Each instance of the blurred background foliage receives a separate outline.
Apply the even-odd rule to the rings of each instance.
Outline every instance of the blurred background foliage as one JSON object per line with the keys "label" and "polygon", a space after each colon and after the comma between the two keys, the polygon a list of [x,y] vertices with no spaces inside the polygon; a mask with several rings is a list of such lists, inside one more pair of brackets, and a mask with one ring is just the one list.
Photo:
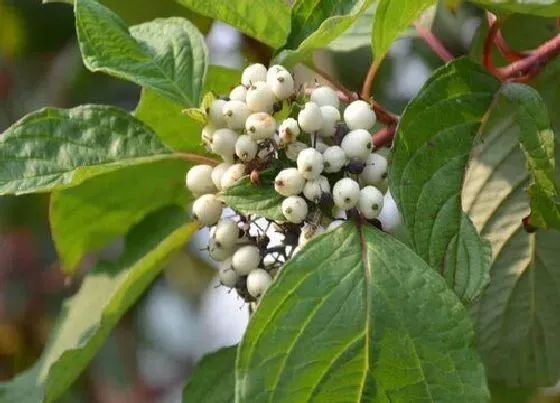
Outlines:
{"label": "blurred background foliage", "polygon": [[[199,233],[117,327],[89,368],[62,400],[86,402],[180,402],[182,385],[196,362],[204,353],[238,341],[247,323],[247,307],[231,292],[219,286],[201,248],[207,235]],[[55,3],[44,5],[38,0],[0,0],[0,132],[27,113],[46,106],[69,107],[85,103],[113,104],[133,111],[139,98],[139,88],[129,83],[86,71],[82,64],[75,36],[73,15],[70,5]],[[31,365],[39,355],[64,298],[74,293],[79,283],[79,276],[71,281],[61,275],[49,231],[47,196],[0,197],[0,380],[7,379]],[[270,49],[227,26],[191,12],[173,0],[102,0],[130,24],[136,24],[159,17],[182,16],[194,22],[207,37],[212,63],[238,68],[254,61],[267,62],[271,55]],[[411,30],[394,45],[376,78],[373,94],[382,104],[399,113],[441,62]],[[314,62],[343,82],[348,88],[358,90],[371,62],[370,45],[371,15],[367,15],[326,50],[317,52]],[[444,0],[426,15],[425,22],[455,56],[467,55],[478,28],[485,25],[482,11],[458,0]],[[534,391],[510,391],[497,384],[493,393],[496,402],[525,401]],[[117,240],[108,248],[91,254],[82,265],[82,274],[96,259],[118,256],[123,244]],[[319,80],[311,71],[298,66],[296,76],[301,82]],[[513,29],[504,35],[515,37],[521,47],[526,36]],[[546,21],[539,19],[534,25],[546,29]],[[517,401],[511,396],[524,397]]]}

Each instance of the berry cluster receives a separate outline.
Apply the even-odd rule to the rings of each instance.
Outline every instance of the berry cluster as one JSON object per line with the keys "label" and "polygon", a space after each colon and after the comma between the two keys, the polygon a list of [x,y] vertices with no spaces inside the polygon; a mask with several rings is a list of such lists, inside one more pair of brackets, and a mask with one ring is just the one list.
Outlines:
{"label": "berry cluster", "polygon": [[[239,86],[233,88],[228,96],[215,99],[207,109],[208,124],[202,129],[202,140],[209,151],[220,156],[223,162],[215,167],[200,164],[190,169],[186,179],[187,187],[197,198],[192,207],[193,217],[203,226],[211,227],[208,250],[211,258],[220,262],[219,277],[222,285],[234,288],[248,301],[254,301],[264,292],[283,263],[314,237],[341,224],[346,218],[354,217],[367,220],[389,232],[398,226],[398,212],[386,185],[387,161],[383,155],[374,152],[371,131],[376,122],[376,114],[365,100],[357,100],[346,105],[341,116],[339,96],[332,88],[323,86],[312,89],[308,98],[302,89],[296,89],[292,74],[280,64],[267,69],[263,64],[252,64],[244,70]],[[284,197],[281,208],[285,220],[274,222],[236,212],[236,219],[228,218],[221,219],[224,206],[218,193],[235,184],[248,174],[255,186],[261,186],[258,173],[270,168],[275,171],[274,190]],[[272,246],[269,236],[270,228],[284,236],[281,245]]]}

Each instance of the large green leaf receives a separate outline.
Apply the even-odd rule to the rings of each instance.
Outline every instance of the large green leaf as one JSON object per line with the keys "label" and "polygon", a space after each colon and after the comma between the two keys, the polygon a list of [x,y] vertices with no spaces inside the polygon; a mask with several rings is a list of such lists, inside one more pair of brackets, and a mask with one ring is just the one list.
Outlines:
{"label": "large green leaf", "polygon": [[212,403],[232,403],[235,399],[235,365],[237,346],[230,346],[206,355],[197,366],[194,372],[189,378],[185,386],[183,393],[183,403],[197,402]]}
{"label": "large green leaf", "polygon": [[292,13],[292,30],[288,38],[284,51],[278,56],[278,60],[284,64],[290,66],[300,61],[309,59],[313,51],[324,47],[345,31],[355,22],[361,14],[365,13],[375,0],[338,0],[327,2],[319,2],[312,0],[297,0],[294,5]]}
{"label": "large green leaf", "polygon": [[411,23],[420,16],[423,11],[428,7],[435,4],[437,0],[379,0],[379,4],[375,16],[375,21],[372,32],[372,49],[376,59],[379,60],[383,59],[393,43],[402,32],[406,30]]}
{"label": "large green leaf", "polygon": [[465,302],[476,298],[488,282],[488,271],[490,252],[488,244],[480,239],[469,220],[462,211],[460,195],[465,168],[473,142],[500,83],[479,66],[465,59],[461,59],[447,65],[436,72],[406,109],[399,123],[389,178],[389,186],[402,212],[403,220],[407,227],[415,250],[431,266],[442,273],[448,283]]}
{"label": "large green leaf", "polygon": [[87,68],[94,72],[101,71],[136,83],[153,90],[179,104],[189,107],[198,106],[206,74],[208,54],[203,36],[189,21],[178,17],[159,19],[128,28],[118,15],[95,0],[76,0],[75,6],[76,26],[82,57]]}
{"label": "large green leaf", "polygon": [[[101,248],[117,236],[124,234],[134,225],[140,221],[149,213],[171,204],[186,205],[189,195],[185,187],[185,175],[190,165],[185,160],[168,158],[141,164],[126,166],[118,170],[98,175],[88,179],[79,185],[68,189],[52,192],[50,209],[50,222],[53,239],[64,271],[69,274],[73,272],[83,256],[89,251]],[[142,182],[139,186],[138,178],[142,178]]]}
{"label": "large green leaf", "polygon": [[473,329],[465,308],[439,275],[428,267],[424,261],[396,239],[369,226],[356,228],[352,222],[313,240],[284,267],[261,301],[238,348],[237,371],[237,402],[344,402],[353,401],[382,402],[487,402],[489,397],[484,370],[473,347]]}
{"label": "large green leaf", "polygon": [[228,95],[231,90],[240,83],[242,73],[240,70],[218,65],[210,65],[208,71],[206,81],[204,84],[204,93],[211,91],[217,95]]}
{"label": "large green leaf", "polygon": [[560,0],[502,0],[498,1],[494,0],[471,0],[472,2],[477,3],[498,12],[505,13],[517,13],[537,15],[544,16],[555,17],[560,15]]}
{"label": "large green leaf", "polygon": [[28,115],[6,130],[0,138],[0,194],[17,194],[48,191],[70,184],[77,169],[86,166],[98,166],[116,163],[132,163],[141,158],[169,154],[170,150],[163,145],[149,127],[122,109],[96,105],[86,105],[67,110],[63,109],[47,108]]}
{"label": "large green leaf", "polygon": [[283,0],[237,0],[233,1],[213,0],[175,0],[179,3],[200,14],[223,21],[233,26],[242,32],[276,49],[281,47],[285,43],[287,35],[290,31],[290,8],[287,2]]}
{"label": "large green leaf", "polygon": [[103,262],[98,264],[87,274],[78,292],[65,303],[55,328],[39,361],[32,370],[17,377],[12,381],[0,385],[0,401],[12,403],[32,403],[44,401],[50,402],[58,398],[82,372],[117,322],[145,291],[176,251],[182,247],[198,227],[193,223],[188,223],[188,215],[179,207],[171,207],[153,214],[132,230],[127,237],[125,253],[115,263]]}

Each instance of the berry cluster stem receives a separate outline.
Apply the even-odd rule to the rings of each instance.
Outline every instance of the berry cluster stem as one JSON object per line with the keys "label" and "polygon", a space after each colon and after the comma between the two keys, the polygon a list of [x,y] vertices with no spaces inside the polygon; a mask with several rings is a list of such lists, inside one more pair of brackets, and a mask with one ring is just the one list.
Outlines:
{"label": "berry cluster stem", "polygon": [[396,124],[392,124],[382,128],[372,136],[372,140],[374,148],[377,149],[390,146],[395,135],[396,131]]}
{"label": "berry cluster stem", "polygon": [[[513,62],[520,60],[526,57],[528,55],[525,53],[516,51],[510,47],[507,43],[500,30],[498,30],[495,37],[495,42],[496,46],[499,51],[508,61]],[[487,17],[488,25],[491,26],[496,23],[497,18],[493,13],[488,12],[486,13]]]}
{"label": "berry cluster stem", "polygon": [[219,161],[215,160],[215,159],[195,154],[187,153],[181,153],[177,152],[173,154],[173,155],[179,158],[181,158],[197,164],[203,164],[213,166],[213,167],[218,165]]}
{"label": "berry cluster stem", "polygon": [[370,98],[370,93],[372,85],[376,74],[379,68],[381,63],[381,59],[375,59],[371,64],[365,79],[363,83],[361,94],[362,99],[366,100]]}

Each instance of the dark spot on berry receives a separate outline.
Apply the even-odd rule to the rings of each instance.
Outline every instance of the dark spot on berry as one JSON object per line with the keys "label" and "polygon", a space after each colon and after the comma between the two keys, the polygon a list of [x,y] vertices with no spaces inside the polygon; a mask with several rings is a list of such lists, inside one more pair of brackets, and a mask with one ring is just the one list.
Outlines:
{"label": "dark spot on berry", "polygon": [[284,77],[277,77],[277,80],[282,83],[283,82],[285,81]]}
{"label": "dark spot on berry", "polygon": [[216,240],[215,245],[217,248],[222,248],[222,246],[221,242],[217,241]]}
{"label": "dark spot on berry", "polygon": [[377,203],[373,203],[375,204],[372,204],[371,208],[373,209],[371,210],[377,210],[379,209],[379,205]]}
{"label": "dark spot on berry", "polygon": [[382,179],[386,179],[388,175],[387,171],[386,173],[385,171],[381,176]]}
{"label": "dark spot on berry", "polygon": [[311,172],[313,169],[313,167],[311,166],[307,166],[306,168],[305,166],[305,171],[307,172]]}
{"label": "dark spot on berry", "polygon": [[233,112],[232,110],[228,110],[226,113],[226,114],[228,117],[232,117],[233,116]]}

